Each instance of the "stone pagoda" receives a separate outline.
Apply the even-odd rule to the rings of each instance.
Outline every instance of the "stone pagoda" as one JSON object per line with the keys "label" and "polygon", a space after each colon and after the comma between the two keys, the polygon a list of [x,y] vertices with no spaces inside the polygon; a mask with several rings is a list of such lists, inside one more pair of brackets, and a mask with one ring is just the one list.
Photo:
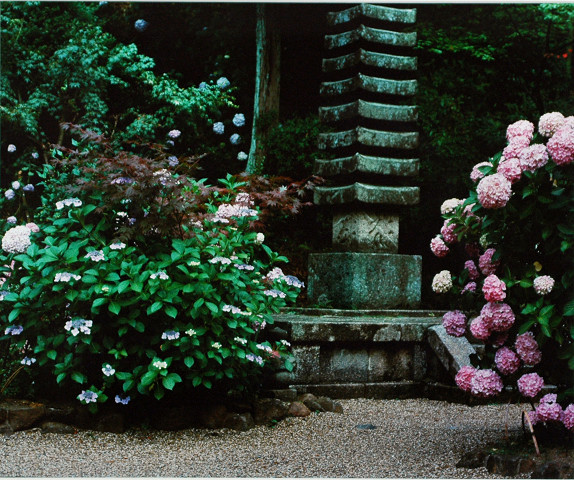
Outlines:
{"label": "stone pagoda", "polygon": [[333,206],[333,252],[312,254],[309,261],[308,295],[312,303],[343,309],[376,309],[417,308],[420,302],[421,280],[421,256],[399,255],[399,210],[419,202],[419,188],[412,185],[412,178],[418,175],[419,160],[415,158],[419,140],[417,129],[417,108],[412,103],[417,87],[416,74],[417,60],[412,51],[416,43],[415,21],[417,10],[391,8],[369,4],[359,4],[344,11],[329,13],[327,20],[329,33],[325,38],[326,53],[322,66],[325,78],[320,91],[324,103],[319,112],[321,120],[330,131],[319,135],[318,145],[325,155],[315,163],[315,173],[327,179],[326,186],[317,187],[314,200],[316,204]]}

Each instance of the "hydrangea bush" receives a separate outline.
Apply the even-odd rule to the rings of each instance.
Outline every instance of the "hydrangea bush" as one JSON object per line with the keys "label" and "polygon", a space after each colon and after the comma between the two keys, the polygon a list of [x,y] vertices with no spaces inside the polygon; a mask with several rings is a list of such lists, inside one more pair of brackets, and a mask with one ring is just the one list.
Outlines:
{"label": "hydrangea bush", "polygon": [[265,339],[265,326],[273,322],[273,313],[294,300],[304,285],[296,278],[285,274],[276,263],[288,261],[265,245],[265,235],[256,229],[260,208],[253,203],[258,196],[241,190],[247,185],[230,177],[223,181],[225,188],[210,187],[169,167],[169,157],[160,151],[152,160],[122,152],[110,159],[101,143],[89,151],[61,149],[60,158],[41,172],[42,207],[30,212],[23,209],[23,201],[5,194],[1,206],[13,213],[14,221],[2,225],[0,316],[0,342],[10,344],[19,364],[39,373],[48,371],[63,389],[93,410],[106,401],[124,405],[139,396],[151,395],[158,400],[174,388],[186,393],[198,387],[222,389],[226,391],[252,391],[259,386],[264,368],[275,367],[292,368],[288,342]]}
{"label": "hydrangea bush", "polygon": [[[458,275],[444,269],[434,277],[432,288],[437,294],[448,295],[459,308],[444,315],[443,324],[448,334],[456,336],[468,335],[472,342],[485,342],[485,354],[471,365],[462,367],[456,376],[456,383],[463,390],[480,397],[494,397],[506,389],[516,391],[523,399],[540,404],[529,414],[532,422],[562,422],[567,429],[574,429],[573,381],[574,377],[574,118],[553,111],[540,117],[537,130],[532,121],[520,120],[507,127],[507,147],[487,162],[479,162],[469,176],[473,186],[467,199],[448,199],[440,206],[444,222],[439,235],[431,240],[430,248],[437,257],[455,256],[462,268]],[[557,386],[557,393],[543,395],[546,385]]]}

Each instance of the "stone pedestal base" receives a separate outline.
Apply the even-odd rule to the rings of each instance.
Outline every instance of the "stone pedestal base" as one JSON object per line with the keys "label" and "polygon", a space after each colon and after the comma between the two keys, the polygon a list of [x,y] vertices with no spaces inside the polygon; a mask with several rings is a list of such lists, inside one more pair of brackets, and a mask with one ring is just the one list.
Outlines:
{"label": "stone pedestal base", "polygon": [[309,259],[308,295],[311,303],[344,309],[370,309],[415,308],[419,306],[421,295],[421,280],[422,260],[420,256],[373,253],[332,253],[310,254]]}
{"label": "stone pedestal base", "polygon": [[399,219],[398,215],[379,214],[361,211],[348,213],[335,213],[333,217],[333,246],[338,249],[348,252],[390,253],[394,254],[398,252],[399,223]]}

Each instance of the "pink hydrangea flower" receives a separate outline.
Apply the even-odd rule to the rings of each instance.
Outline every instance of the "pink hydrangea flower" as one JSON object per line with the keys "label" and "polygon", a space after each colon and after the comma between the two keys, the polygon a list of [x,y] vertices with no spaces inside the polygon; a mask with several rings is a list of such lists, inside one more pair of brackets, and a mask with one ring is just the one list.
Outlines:
{"label": "pink hydrangea flower", "polygon": [[477,164],[473,167],[473,168],[470,175],[471,180],[475,183],[484,177],[485,175],[484,173],[480,171],[480,167],[485,167],[487,166],[491,167],[493,166],[491,162],[481,162]]}
{"label": "pink hydrangea flower", "polygon": [[458,240],[457,236],[454,232],[456,225],[452,220],[448,219],[444,221],[444,223],[441,229],[441,234],[443,238],[446,243],[456,243]]}
{"label": "pink hydrangea flower", "polygon": [[467,292],[476,292],[477,286],[476,282],[468,282],[463,288],[461,291],[461,294],[463,294]]}
{"label": "pink hydrangea flower", "polygon": [[510,198],[512,193],[511,184],[502,174],[496,173],[481,179],[478,184],[476,190],[480,204],[485,208],[490,209],[502,208],[506,205]]}
{"label": "pink hydrangea flower", "polygon": [[531,139],[525,136],[519,136],[513,138],[511,142],[503,149],[503,154],[504,158],[518,158],[522,151],[530,145]]}
{"label": "pink hydrangea flower", "polygon": [[471,320],[469,327],[471,333],[476,339],[484,341],[487,340],[491,333],[489,326],[485,323],[481,316],[479,316]]}
{"label": "pink hydrangea flower", "polygon": [[495,355],[495,362],[498,369],[503,375],[509,375],[515,372],[519,368],[521,363],[520,359],[516,353],[507,347],[503,347],[498,349]]}
{"label": "pink hydrangea flower", "polygon": [[503,384],[502,380],[498,374],[492,370],[487,369],[485,370],[477,370],[471,380],[471,387],[470,391],[474,395],[485,398],[494,396],[502,392]]}
{"label": "pink hydrangea flower", "polygon": [[483,284],[482,291],[487,302],[496,302],[503,301],[506,297],[506,286],[505,282],[501,280],[495,275],[491,274],[485,279]]}
{"label": "pink hydrangea flower", "polygon": [[430,247],[434,255],[440,258],[445,257],[448,253],[450,249],[444,242],[443,239],[438,236],[431,240]]}
{"label": "pink hydrangea flower", "polygon": [[471,280],[475,280],[479,277],[479,273],[475,263],[473,260],[466,260],[464,268],[468,271],[468,275]]}
{"label": "pink hydrangea flower", "polygon": [[535,290],[537,294],[542,295],[549,294],[552,290],[555,283],[554,279],[551,276],[546,275],[535,278],[533,284]]}
{"label": "pink hydrangea flower", "polygon": [[534,124],[532,122],[525,120],[520,120],[512,124],[507,127],[506,135],[506,139],[510,142],[516,137],[526,137],[532,139],[535,128]]}
{"label": "pink hydrangea flower", "polygon": [[574,430],[574,404],[569,404],[564,411],[563,419],[563,423],[568,430]]}
{"label": "pink hydrangea flower", "polygon": [[[561,406],[553,401],[542,401],[550,395],[545,395],[541,400],[539,404],[536,409],[537,416],[539,421],[563,421],[564,413]],[[557,395],[552,395],[555,397]]]}
{"label": "pink hydrangea flower", "polygon": [[558,112],[553,112],[544,114],[540,117],[538,127],[539,133],[543,136],[548,137],[552,137],[556,132],[564,123],[565,118],[562,113]]}
{"label": "pink hydrangea flower", "polygon": [[463,366],[457,373],[455,377],[455,381],[458,387],[463,391],[470,392],[472,379],[476,373],[477,369],[471,366]]}
{"label": "pink hydrangea flower", "polygon": [[547,143],[547,148],[554,163],[560,166],[571,164],[574,160],[574,128],[566,126],[556,132]]}
{"label": "pink hydrangea flower", "polygon": [[464,202],[465,201],[457,198],[452,198],[443,202],[440,208],[441,215],[451,214],[455,212],[456,208]]}
{"label": "pink hydrangea flower", "polygon": [[488,248],[479,258],[479,268],[483,275],[487,276],[495,273],[498,266],[499,266],[500,262],[499,260],[493,261],[492,258],[497,251],[493,248]]}
{"label": "pink hydrangea flower", "polygon": [[523,150],[519,156],[520,165],[523,171],[529,171],[533,172],[547,164],[549,158],[547,149],[545,145],[540,144],[536,144],[528,147]]}
{"label": "pink hydrangea flower", "polygon": [[40,231],[40,229],[38,225],[35,223],[31,222],[26,224],[26,227],[30,229],[31,231],[36,233]]}
{"label": "pink hydrangea flower", "polygon": [[497,168],[497,173],[502,174],[511,184],[515,183],[521,179],[522,174],[522,170],[520,162],[518,158],[509,158],[504,160],[500,162]]}
{"label": "pink hydrangea flower", "polygon": [[537,424],[539,421],[537,413],[534,410],[532,411],[527,412],[531,423],[533,426]]}
{"label": "pink hydrangea flower", "polygon": [[529,373],[531,374],[526,374],[519,378],[517,382],[518,388],[521,394],[527,397],[533,398],[536,397],[543,387],[544,386],[544,382],[543,378],[536,373]]}
{"label": "pink hydrangea flower", "polygon": [[517,336],[515,342],[515,347],[516,351],[524,363],[531,366],[538,364],[541,360],[542,356],[537,343],[532,332],[528,332]]}
{"label": "pink hydrangea flower", "polygon": [[444,314],[443,318],[442,323],[445,329],[448,334],[453,336],[460,337],[464,335],[466,328],[467,317],[459,310],[453,310],[455,311],[450,311]]}
{"label": "pink hydrangea flower", "polygon": [[498,332],[506,331],[511,328],[515,321],[515,316],[510,306],[504,303],[492,303],[490,302],[483,306],[480,316],[483,318],[483,322],[493,331]]}
{"label": "pink hydrangea flower", "polygon": [[562,125],[561,129],[567,127],[574,129],[574,116],[567,116],[569,117],[565,117],[563,125]]}

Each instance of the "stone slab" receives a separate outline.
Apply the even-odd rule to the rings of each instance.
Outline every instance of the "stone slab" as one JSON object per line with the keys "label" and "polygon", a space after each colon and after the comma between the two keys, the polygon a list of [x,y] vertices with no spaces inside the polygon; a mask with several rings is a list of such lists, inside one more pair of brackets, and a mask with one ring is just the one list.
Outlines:
{"label": "stone slab", "polygon": [[322,133],[318,135],[318,148],[322,150],[348,147],[357,144],[373,147],[390,148],[401,150],[413,150],[417,148],[419,143],[419,136],[418,132],[397,132],[381,131],[358,126],[353,129],[341,132],[327,133]]}
{"label": "stone slab", "polygon": [[355,101],[341,105],[321,107],[319,109],[319,117],[322,122],[335,122],[351,118],[358,117],[379,120],[398,122],[416,122],[418,119],[418,108],[415,106],[409,106],[386,104],[375,102],[370,102],[359,99]]}
{"label": "stone slab", "polygon": [[383,205],[418,205],[420,192],[419,187],[403,186],[399,187],[364,184],[360,182],[356,182],[350,185],[338,186],[316,186],[314,193],[314,203],[317,205],[336,205],[349,204],[357,202],[366,204]]}
{"label": "stone slab", "polygon": [[326,177],[357,172],[370,173],[381,175],[400,176],[417,176],[419,173],[419,167],[420,163],[419,159],[397,159],[382,157],[368,156],[356,153],[354,156],[335,159],[319,159],[315,160],[314,169],[314,173],[319,176]]}
{"label": "stone slab", "polygon": [[416,19],[416,9],[395,8],[364,3],[352,7],[338,12],[329,12],[327,15],[327,21],[328,25],[333,26],[349,22],[362,16],[373,19],[390,22],[395,22],[409,24],[415,23]]}
{"label": "stone slab", "polygon": [[447,334],[445,328],[441,325],[436,325],[428,329],[428,342],[430,346],[436,354],[443,365],[452,377],[464,366],[471,365],[470,356],[475,353],[475,349],[465,337],[455,337]]}
{"label": "stone slab", "polygon": [[382,53],[374,52],[359,48],[358,50],[352,53],[334,58],[323,59],[322,64],[322,71],[326,73],[342,70],[360,65],[393,70],[410,71],[416,71],[417,67],[417,58],[412,56],[401,56]]}
{"label": "stone slab", "polygon": [[417,39],[417,32],[397,32],[369,27],[361,24],[355,29],[337,34],[329,35],[325,35],[325,48],[329,50],[346,46],[362,40],[378,44],[405,47],[415,47]]}
{"label": "stone slab", "polygon": [[417,92],[417,80],[394,80],[370,76],[359,73],[352,78],[336,81],[326,82],[322,82],[320,86],[320,94],[323,96],[338,96],[360,90],[375,93],[402,96],[414,96]]}
{"label": "stone slab", "polygon": [[405,308],[417,308],[420,302],[421,286],[421,270],[422,258],[418,256],[372,253],[332,253],[310,254],[309,260],[308,296],[311,303],[329,305],[336,308],[363,309]]}
{"label": "stone slab", "polygon": [[332,243],[337,251],[371,252],[388,253],[397,253],[399,244],[399,219],[398,215],[389,215],[372,212],[358,211],[348,213],[334,213],[333,218]]}

